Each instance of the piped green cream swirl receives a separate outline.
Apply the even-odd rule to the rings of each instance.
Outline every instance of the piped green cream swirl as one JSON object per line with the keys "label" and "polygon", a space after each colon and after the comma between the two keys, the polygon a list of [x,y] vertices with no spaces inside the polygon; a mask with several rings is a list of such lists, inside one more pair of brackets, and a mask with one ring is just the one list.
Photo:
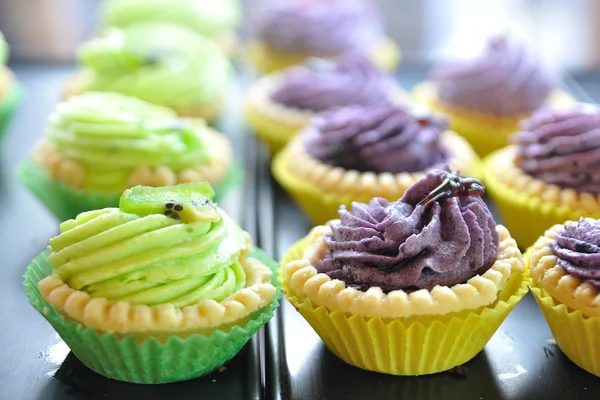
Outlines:
{"label": "piped green cream swirl", "polygon": [[79,163],[85,170],[83,189],[90,192],[119,193],[128,187],[128,178],[137,166],[149,167],[166,166],[175,172],[207,162],[209,154],[206,142],[207,128],[203,120],[195,119],[181,119],[170,109],[116,93],[89,92],[81,95],[72,97],[58,105],[54,113],[50,117],[46,132],[46,142],[63,155]]}
{"label": "piped green cream swirl", "polygon": [[98,37],[83,45],[79,52],[79,58],[84,67],[83,78],[83,91],[97,90],[122,93],[179,110],[196,107],[211,106],[221,101],[229,83],[231,72],[231,66],[222,51],[214,42],[186,28],[171,24],[151,23],[138,23],[121,28],[109,27]]}
{"label": "piped green cream swirl", "polygon": [[187,27],[201,34],[211,37],[215,37],[227,30],[234,28],[241,18],[241,7],[238,0],[107,0],[102,3],[101,16],[104,25],[121,27],[138,22],[169,22]]}
{"label": "piped green cream swirl", "polygon": [[182,307],[209,299],[221,301],[245,286],[246,276],[239,262],[241,252],[249,247],[245,233],[227,216],[213,204],[219,217],[216,222],[213,218],[187,223],[159,214],[142,216],[123,212],[115,208],[110,208],[82,213],[76,219],[63,222],[60,227],[60,234],[50,240],[51,253],[48,260],[54,268],[54,273],[72,288],[84,291],[93,297],[105,297],[112,303],[120,301],[151,306],[167,303]]}

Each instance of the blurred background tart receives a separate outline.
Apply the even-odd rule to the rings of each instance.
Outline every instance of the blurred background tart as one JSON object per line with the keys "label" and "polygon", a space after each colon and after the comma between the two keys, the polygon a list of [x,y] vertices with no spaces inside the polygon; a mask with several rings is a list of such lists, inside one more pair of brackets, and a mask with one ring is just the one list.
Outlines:
{"label": "blurred background tart", "polygon": [[247,49],[250,62],[260,72],[268,73],[302,63],[307,57],[331,58],[349,52],[362,52],[378,67],[388,70],[394,70],[399,61],[399,50],[396,44],[386,36],[383,21],[378,11],[370,1],[364,0],[284,0],[280,1],[264,0],[257,3],[251,19],[252,38]]}
{"label": "blurred background tart", "polygon": [[267,143],[272,153],[276,152],[309,123],[310,119],[319,113],[339,107],[353,105],[369,106],[401,101],[407,98],[393,78],[375,67],[367,57],[359,53],[354,53],[341,56],[331,61],[313,58],[306,61],[303,65],[291,67],[262,77],[251,86],[246,95],[244,111],[247,122],[257,135]]}
{"label": "blurred background tart", "polygon": [[560,90],[560,82],[556,73],[544,66],[521,42],[511,37],[500,36],[490,39],[484,52],[473,59],[443,64],[434,69],[429,80],[416,86],[414,90],[415,100],[449,117],[452,129],[466,138],[480,156],[484,156],[491,152],[509,144],[508,137],[517,130],[519,122],[544,106],[558,106],[570,104],[572,100],[570,96]]}

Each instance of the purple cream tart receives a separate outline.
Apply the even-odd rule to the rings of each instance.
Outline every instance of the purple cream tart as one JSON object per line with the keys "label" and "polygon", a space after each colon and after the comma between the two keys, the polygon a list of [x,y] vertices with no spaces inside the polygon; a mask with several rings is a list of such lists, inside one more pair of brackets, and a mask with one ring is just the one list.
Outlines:
{"label": "purple cream tart", "polygon": [[528,114],[540,108],[546,101],[550,93],[556,86],[556,79],[550,72],[543,67],[539,60],[529,53],[521,43],[504,37],[498,37],[491,40],[483,54],[475,59],[442,66],[435,70],[432,77],[436,87],[438,98],[446,104],[493,115],[511,115]]}
{"label": "purple cream tart", "polygon": [[255,35],[258,39],[273,48],[283,52],[300,53],[316,56],[333,56],[354,51],[366,51],[385,38],[383,23],[380,15],[369,0],[305,0],[279,1],[267,0],[260,3],[257,7],[253,20]]}
{"label": "purple cream tart", "polygon": [[408,292],[420,289],[430,290],[438,285],[450,286],[465,282],[477,274],[482,274],[492,266],[498,251],[499,236],[491,213],[481,197],[485,187],[478,180],[463,177],[445,170],[431,172],[411,186],[400,200],[391,203],[381,198],[375,198],[368,204],[354,202],[348,211],[343,205],[340,209],[340,220],[330,223],[332,233],[323,237],[328,249],[324,258],[315,265],[319,273],[325,273],[333,279],[340,279],[348,286],[364,291],[372,287],[379,287],[385,292],[401,289]]}
{"label": "purple cream tart", "polygon": [[302,132],[305,149],[313,157],[329,165],[362,172],[388,173],[412,172],[423,171],[436,165],[441,166],[449,160],[449,152],[440,141],[440,135],[449,128],[445,117],[418,113],[408,105],[397,105],[385,104],[365,107],[356,106],[341,108],[321,115],[314,118],[311,125]]}
{"label": "purple cream tart", "polygon": [[516,133],[511,139],[517,147],[516,165],[529,175],[550,184],[556,185],[562,188],[572,188],[579,192],[588,192],[596,195],[600,193],[600,110],[580,108],[568,111],[558,111],[546,110],[540,111],[522,123],[521,127],[523,131]]}
{"label": "purple cream tart", "polygon": [[329,61],[314,59],[301,66],[293,67],[283,73],[283,79],[271,94],[271,100],[286,107],[314,112],[321,112],[337,107],[356,104],[366,106],[383,104],[388,102],[399,93],[399,87],[391,77],[377,69],[366,57],[357,53],[343,56],[334,61]]}
{"label": "purple cream tart", "polygon": [[554,242],[550,243],[550,247],[557,258],[557,265],[565,270],[568,274],[592,285],[598,290],[600,290],[600,221],[582,218],[576,223],[567,223],[562,230],[558,231]]}

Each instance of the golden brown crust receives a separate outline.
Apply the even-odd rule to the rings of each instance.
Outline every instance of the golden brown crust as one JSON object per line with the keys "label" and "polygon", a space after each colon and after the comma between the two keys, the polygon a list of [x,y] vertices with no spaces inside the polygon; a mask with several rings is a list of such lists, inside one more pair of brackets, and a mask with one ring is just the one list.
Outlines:
{"label": "golden brown crust", "polygon": [[168,304],[154,306],[136,305],[121,301],[112,304],[105,298],[95,298],[82,291],[72,289],[59,278],[51,275],[40,281],[38,285],[43,298],[63,315],[88,327],[101,331],[128,334],[151,332],[155,333],[168,332],[176,333],[219,328],[223,325],[229,325],[243,319],[271,302],[277,290],[271,283],[272,270],[254,258],[241,258],[240,262],[246,274],[246,286],[222,301],[206,300],[192,306],[178,307]]}
{"label": "golden brown crust", "polygon": [[[231,167],[232,161],[232,153],[231,144],[225,136],[213,130],[208,129],[207,138],[211,152],[211,157],[206,163],[177,172],[172,171],[168,166],[148,167],[140,167],[133,169],[127,181],[123,183],[125,189],[136,185],[159,186],[173,185],[179,183],[207,181],[213,186],[217,185],[225,179]],[[62,181],[71,187],[77,189],[81,189],[85,187],[86,173],[85,167],[75,160],[69,158],[58,151],[45,141],[40,139],[33,153],[34,159],[45,168],[50,176],[54,179]]]}
{"label": "golden brown crust", "polygon": [[379,288],[371,288],[365,292],[346,286],[344,282],[334,279],[323,273],[318,273],[314,266],[324,255],[327,250],[323,235],[332,232],[328,226],[315,226],[306,239],[310,244],[305,251],[302,259],[289,262],[282,266],[283,275],[294,295],[299,298],[307,298],[317,306],[323,306],[330,310],[337,310],[369,317],[398,318],[429,315],[441,315],[488,305],[494,302],[513,274],[523,270],[523,260],[516,243],[504,227],[498,224],[497,229],[500,236],[500,242],[496,261],[489,270],[468,280],[466,284],[458,284],[451,287],[437,286],[430,291],[424,289],[409,293],[402,290],[392,291],[386,294]]}
{"label": "golden brown crust", "polygon": [[[328,193],[342,193],[356,201],[368,201],[374,197],[382,197],[395,200],[401,197],[409,186],[426,175],[427,171],[412,173],[407,172],[394,174],[386,173],[361,172],[353,170],[346,170],[340,167],[334,167],[324,163],[308,154],[305,149],[300,137],[296,137],[285,147],[287,168],[297,179]],[[477,177],[479,173],[478,158],[465,139],[450,131],[446,131],[441,137],[442,145],[450,150],[451,156],[448,162],[452,169],[460,169],[462,174]]]}
{"label": "golden brown crust", "polygon": [[600,293],[594,285],[569,274],[561,267],[557,265],[558,258],[554,254],[550,246],[556,239],[556,233],[564,228],[564,224],[558,224],[547,230],[544,236],[540,237],[531,250],[530,267],[532,276],[536,284],[541,288],[545,290],[553,297],[570,308],[582,311],[586,316],[600,316]]}
{"label": "golden brown crust", "polygon": [[516,146],[512,145],[493,154],[489,159],[490,169],[494,171],[494,175],[509,187],[521,196],[525,196],[528,200],[538,199],[540,206],[543,204],[547,206],[561,207],[565,206],[572,210],[581,210],[587,214],[597,213],[600,208],[600,195],[596,196],[590,193],[579,192],[570,188],[561,188],[530,176],[516,165],[515,159],[517,150]]}

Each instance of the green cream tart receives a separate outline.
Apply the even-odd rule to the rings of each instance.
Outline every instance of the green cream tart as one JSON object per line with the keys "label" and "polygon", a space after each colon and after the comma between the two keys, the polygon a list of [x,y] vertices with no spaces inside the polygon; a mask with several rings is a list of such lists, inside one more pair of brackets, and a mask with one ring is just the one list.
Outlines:
{"label": "green cream tart", "polygon": [[83,91],[105,91],[122,93],[153,103],[170,107],[179,110],[197,107],[209,107],[219,103],[227,90],[232,70],[231,65],[222,51],[214,42],[186,28],[171,24],[153,23],[137,23],[121,28],[109,27],[98,37],[83,45],[79,52],[79,59],[84,67],[83,80]]}
{"label": "green cream tart", "polygon": [[170,187],[156,188],[138,186],[126,191],[121,199],[119,208],[109,208],[82,213],[75,219],[60,224],[60,234],[50,240],[50,254],[47,261],[54,267],[53,273],[72,288],[86,292],[92,297],[106,298],[111,303],[122,301],[150,306],[169,303],[177,307],[183,307],[207,300],[222,301],[246,285],[246,275],[239,262],[241,253],[248,248],[247,235],[212,202],[213,190],[207,183],[189,183]]}
{"label": "green cream tart", "polygon": [[176,173],[186,168],[206,163],[209,159],[209,150],[206,143],[207,128],[203,120],[178,118],[173,110],[146,102],[142,100],[114,93],[89,92],[72,98],[58,105],[56,110],[50,117],[46,133],[46,142],[63,155],[79,163],[85,170],[83,189],[89,192],[110,193],[120,193],[128,187],[128,179],[136,167],[151,167],[166,166]]}
{"label": "green cream tart", "polygon": [[104,25],[120,27],[139,22],[168,22],[187,27],[201,34],[211,37],[215,37],[228,30],[235,28],[241,18],[241,7],[238,0],[108,0],[103,2],[101,10],[101,18]]}

